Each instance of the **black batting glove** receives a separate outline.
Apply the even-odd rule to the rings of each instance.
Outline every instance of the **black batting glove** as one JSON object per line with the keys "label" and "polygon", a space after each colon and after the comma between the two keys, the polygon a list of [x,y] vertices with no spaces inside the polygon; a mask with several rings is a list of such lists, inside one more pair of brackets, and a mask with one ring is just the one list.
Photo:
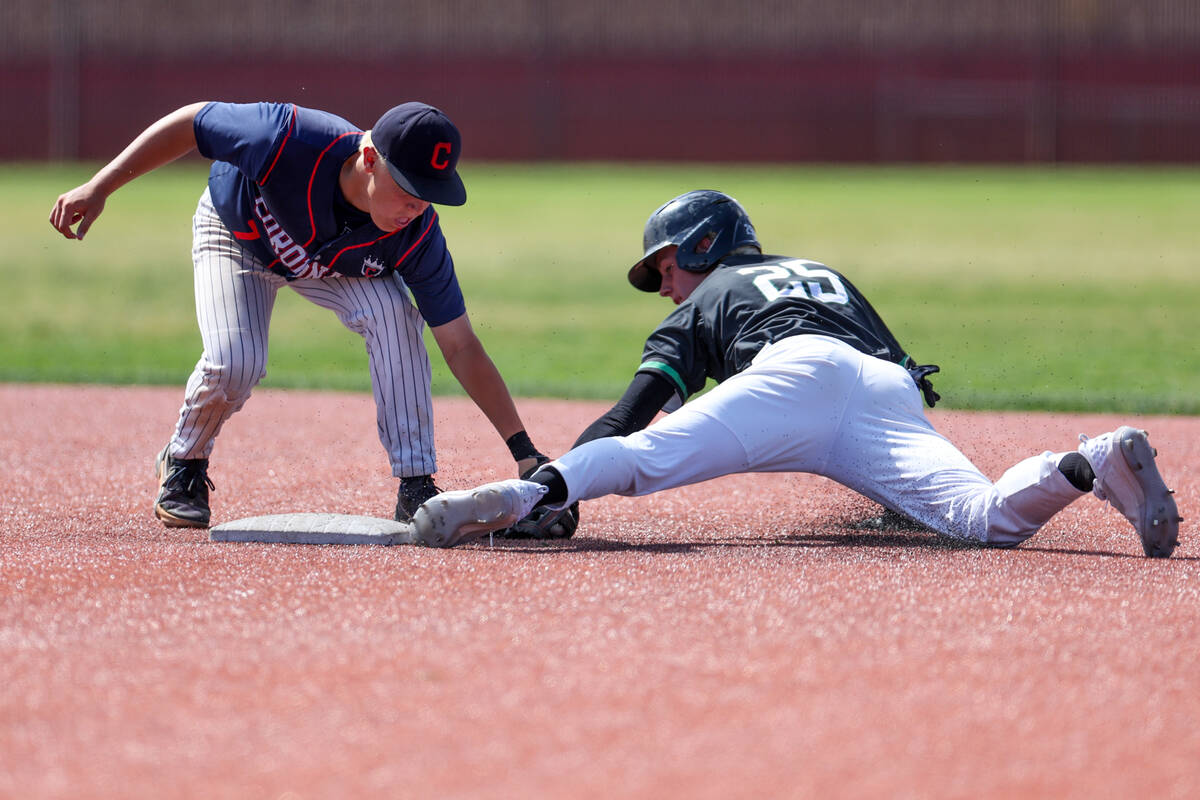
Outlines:
{"label": "black batting glove", "polygon": [[938,365],[918,365],[914,364],[906,367],[915,384],[921,392],[927,405],[932,408],[941,397],[934,389],[928,377],[930,375],[941,371]]}

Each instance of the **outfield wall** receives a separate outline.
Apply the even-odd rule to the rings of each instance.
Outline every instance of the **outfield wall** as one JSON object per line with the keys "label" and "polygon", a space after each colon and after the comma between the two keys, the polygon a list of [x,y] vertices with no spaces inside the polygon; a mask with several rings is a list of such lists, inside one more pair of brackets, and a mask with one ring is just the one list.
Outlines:
{"label": "outfield wall", "polygon": [[365,128],[392,103],[417,98],[445,107],[463,130],[468,158],[894,162],[1200,162],[1200,5],[1193,0],[913,0],[909,2],[790,0],[752,3],[617,0],[601,5],[573,0],[311,3],[270,0],[249,4],[221,0],[189,9],[147,0],[101,2],[12,0],[9,24],[0,29],[0,159],[106,159],[159,114],[195,99],[287,100],[337,111]]}

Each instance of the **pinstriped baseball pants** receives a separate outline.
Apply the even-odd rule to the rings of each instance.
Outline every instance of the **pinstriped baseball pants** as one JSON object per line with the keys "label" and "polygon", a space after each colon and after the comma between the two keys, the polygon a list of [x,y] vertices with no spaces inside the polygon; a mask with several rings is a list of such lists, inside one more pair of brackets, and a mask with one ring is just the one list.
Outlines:
{"label": "pinstriped baseball pants", "polygon": [[193,219],[193,254],[196,312],[204,348],[186,387],[185,397],[169,451],[177,458],[209,458],[221,426],[244,405],[256,383],[266,374],[270,317],[279,288],[288,286],[313,303],[333,311],[345,327],[364,337],[377,413],[378,433],[396,477],[431,474],[436,471],[429,360],[423,341],[424,321],[410,300],[405,285],[398,275],[375,279],[332,277],[288,282],[265,267],[260,260],[244,251],[217,215],[206,188]]}

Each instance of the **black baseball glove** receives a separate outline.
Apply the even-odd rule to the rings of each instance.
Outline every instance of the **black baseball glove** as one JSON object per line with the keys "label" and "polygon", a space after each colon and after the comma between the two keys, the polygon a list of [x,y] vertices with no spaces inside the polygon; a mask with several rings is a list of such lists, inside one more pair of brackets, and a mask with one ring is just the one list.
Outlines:
{"label": "black baseball glove", "polygon": [[[579,507],[577,502],[566,508],[557,510],[544,506],[537,507],[524,518],[509,528],[494,533],[498,538],[518,539],[532,538],[537,539],[561,539],[570,538],[577,528],[579,520]],[[551,460],[539,454],[540,458],[539,463],[525,472],[521,477],[526,480],[536,472],[538,467]]]}
{"label": "black baseball glove", "polygon": [[570,538],[576,530],[579,522],[579,507],[577,502],[566,508],[557,510],[544,506],[535,508],[531,513],[511,527],[498,532],[494,535],[502,538],[517,539],[529,538],[538,539],[563,539]]}

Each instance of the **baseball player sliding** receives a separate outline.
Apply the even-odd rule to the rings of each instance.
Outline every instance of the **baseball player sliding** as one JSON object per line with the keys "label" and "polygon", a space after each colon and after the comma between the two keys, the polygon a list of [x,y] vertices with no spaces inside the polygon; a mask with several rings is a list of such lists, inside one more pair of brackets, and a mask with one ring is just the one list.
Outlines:
{"label": "baseball player sliding", "polygon": [[[810,260],[763,254],[748,216],[735,200],[717,191],[692,191],[673,199],[651,214],[644,231],[644,256],[629,270],[628,279],[638,289],[671,297],[677,307],[647,339],[641,365],[624,395],[613,408],[585,430],[569,453],[539,468],[528,480],[509,480],[437,495],[415,512],[414,525],[422,542],[446,547],[529,517],[545,527],[562,511],[580,501],[611,494],[642,495],[738,472],[798,471],[824,475],[947,537],[987,545],[1013,547],[1036,533],[1054,514],[1089,491],[1108,501],[1132,523],[1148,556],[1167,557],[1175,550],[1181,516],[1158,471],[1145,432],[1127,426],[1091,439],[1082,436],[1078,451],[1035,455],[1016,464],[994,484],[930,424],[921,405],[939,400],[928,378],[938,367],[916,365],[859,290],[835,270]],[[708,377],[719,385],[650,425],[672,397],[683,401],[703,388]]]}
{"label": "baseball player sliding", "polygon": [[521,475],[545,459],[531,443],[503,379],[474,334],[434,205],[463,205],[467,194],[456,169],[461,150],[460,132],[439,109],[415,101],[391,108],[366,132],[332,114],[288,104],[207,102],[182,107],[152,124],[91,180],[57,198],[49,222],[68,239],[82,240],[113,192],[128,182],[195,149],[214,162],[193,221],[194,286],[203,352],[189,380],[174,434],[155,460],[159,486],[154,513],[168,527],[207,527],[210,521],[208,461],[221,426],[240,409],[265,373],[270,316],[278,290],[286,285],[311,302],[333,311],[344,326],[364,337],[377,412],[378,431],[395,476],[401,478],[394,517],[406,522],[421,503],[439,492],[431,477],[436,470],[429,364],[422,333],[427,321],[450,370],[509,446]]}

